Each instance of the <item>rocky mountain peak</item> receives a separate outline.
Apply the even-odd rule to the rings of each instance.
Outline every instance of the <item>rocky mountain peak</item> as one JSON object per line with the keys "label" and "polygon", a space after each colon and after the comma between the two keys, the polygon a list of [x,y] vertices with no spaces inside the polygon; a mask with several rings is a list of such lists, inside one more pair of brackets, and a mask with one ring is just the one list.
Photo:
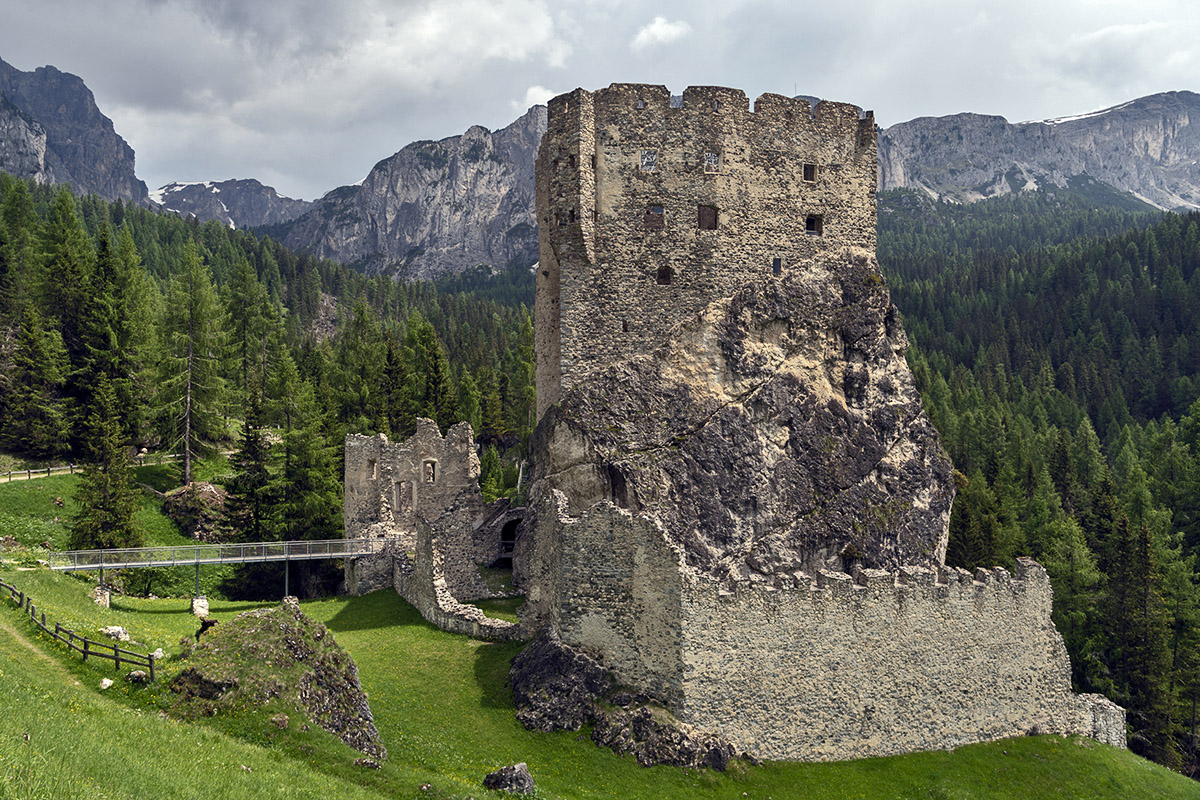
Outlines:
{"label": "rocky mountain peak", "polygon": [[[5,153],[5,161],[21,168],[11,174],[59,183],[70,183],[78,193],[94,193],[106,199],[145,203],[148,195],[145,184],[135,176],[133,149],[115,131],[111,120],[100,111],[91,92],[79,77],[50,66],[40,67],[32,72],[23,72],[0,60],[0,96],[26,116],[26,132],[18,132],[21,126],[14,122],[12,113],[0,108],[0,127],[6,129],[0,135],[0,150]],[[37,143],[39,136],[29,121],[36,122],[44,133],[44,155],[30,157],[43,148]]]}

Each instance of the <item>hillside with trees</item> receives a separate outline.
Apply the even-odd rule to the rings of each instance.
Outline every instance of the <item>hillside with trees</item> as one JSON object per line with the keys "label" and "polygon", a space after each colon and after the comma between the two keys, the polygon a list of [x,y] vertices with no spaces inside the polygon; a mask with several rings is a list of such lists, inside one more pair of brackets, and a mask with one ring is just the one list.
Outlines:
{"label": "hillside with trees", "polygon": [[219,451],[233,452],[227,535],[232,540],[323,539],[341,533],[341,447],[345,434],[384,432],[396,440],[412,435],[417,415],[435,419],[442,428],[468,420],[488,449],[483,486],[493,496],[513,492],[533,419],[532,325],[529,310],[505,290],[506,276],[475,275],[472,291],[444,291],[429,283],[407,284],[367,277],[327,260],[295,254],[272,240],[222,226],[105,201],[0,175],[0,331],[0,445],[11,455],[42,462],[76,461],[84,465],[75,547],[136,546],[141,540],[133,520],[130,455],[143,451],[181,454],[180,485],[190,484],[193,460]]}

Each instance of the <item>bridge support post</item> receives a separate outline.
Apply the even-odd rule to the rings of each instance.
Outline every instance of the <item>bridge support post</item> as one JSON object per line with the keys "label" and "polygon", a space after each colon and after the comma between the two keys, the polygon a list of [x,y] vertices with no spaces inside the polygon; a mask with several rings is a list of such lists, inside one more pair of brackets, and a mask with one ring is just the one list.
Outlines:
{"label": "bridge support post", "polygon": [[194,598],[200,598],[199,589],[200,565],[198,560],[195,565],[195,587]]}
{"label": "bridge support post", "polygon": [[284,597],[290,596],[290,560],[285,558],[285,588]]}

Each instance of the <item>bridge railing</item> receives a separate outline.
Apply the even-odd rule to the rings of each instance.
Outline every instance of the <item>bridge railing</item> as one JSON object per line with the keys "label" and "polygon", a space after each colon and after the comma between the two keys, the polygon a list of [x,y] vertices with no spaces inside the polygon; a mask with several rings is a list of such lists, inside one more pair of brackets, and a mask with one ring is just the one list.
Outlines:
{"label": "bridge railing", "polygon": [[65,571],[110,568],[150,567],[221,563],[236,563],[357,557],[381,552],[386,539],[370,538],[299,541],[184,545],[52,552],[47,556],[50,569]]}

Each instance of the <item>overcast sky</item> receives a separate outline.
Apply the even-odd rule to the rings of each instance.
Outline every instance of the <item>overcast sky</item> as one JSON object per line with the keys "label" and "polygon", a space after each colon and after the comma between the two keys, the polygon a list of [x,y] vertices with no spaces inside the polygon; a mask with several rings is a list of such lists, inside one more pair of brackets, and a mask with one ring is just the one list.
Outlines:
{"label": "overcast sky", "polygon": [[615,82],[665,83],[676,95],[689,85],[713,84],[743,88],[752,99],[763,92],[815,95],[871,108],[883,127],[916,117],[972,111],[1020,121],[1092,111],[1156,92],[1200,88],[1200,5],[1191,0],[723,0],[666,0],[657,3],[594,0],[5,0],[0,5],[0,58],[25,71],[49,64],[82,77],[137,156],[137,171],[152,190],[169,181],[255,177],[289,196],[312,199],[337,186],[360,181],[374,164],[412,141],[457,135],[473,124],[502,128],[532,104],[580,86],[593,89]]}

